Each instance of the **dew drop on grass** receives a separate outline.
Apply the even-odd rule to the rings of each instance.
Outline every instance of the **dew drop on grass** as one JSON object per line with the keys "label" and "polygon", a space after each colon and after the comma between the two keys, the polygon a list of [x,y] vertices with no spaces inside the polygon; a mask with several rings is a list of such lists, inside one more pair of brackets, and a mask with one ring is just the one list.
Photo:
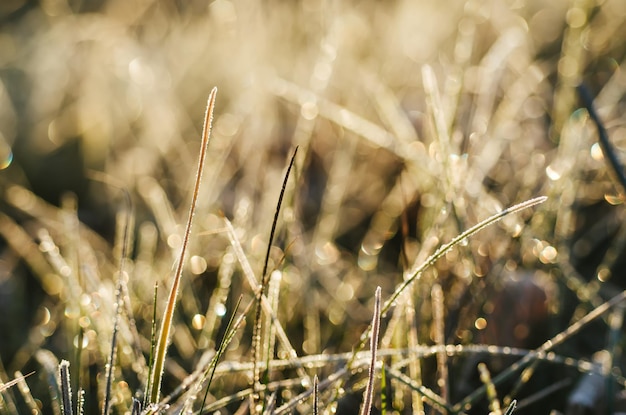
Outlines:
{"label": "dew drop on grass", "polygon": [[600,143],[595,143],[591,146],[590,150],[590,154],[593,159],[597,161],[603,161],[604,157],[602,150],[599,144]]}
{"label": "dew drop on grass", "polygon": [[1,152],[6,154],[0,154],[0,170],[4,170],[10,166],[13,160],[13,154],[9,148],[8,151],[4,151],[4,148]]}
{"label": "dew drop on grass", "polygon": [[204,315],[200,314],[195,314],[193,318],[192,319],[192,325],[195,330],[200,330],[204,327],[205,321],[206,319]]}
{"label": "dew drop on grass", "polygon": [[219,303],[215,306],[215,312],[217,316],[223,317],[226,313],[226,308],[223,304]]}
{"label": "dew drop on grass", "polygon": [[191,272],[195,275],[199,275],[205,272],[207,268],[207,263],[206,259],[200,256],[196,255],[193,255],[190,260]]}
{"label": "dew drop on grass", "polygon": [[485,318],[479,317],[481,318],[477,318],[474,324],[474,326],[477,328],[475,329],[481,330],[485,329],[487,326],[487,322]]}
{"label": "dew drop on grass", "polygon": [[556,168],[551,165],[550,164],[547,168],[546,166],[546,174],[550,180],[555,181],[559,180],[561,178],[561,174],[560,172],[556,170]]}
{"label": "dew drop on grass", "polygon": [[[89,342],[89,340],[87,336],[83,336],[82,340],[82,344],[81,348],[84,349],[88,346]],[[75,348],[76,348],[80,347],[78,345],[79,336],[75,336],[73,340],[73,344]]]}
{"label": "dew drop on grass", "polygon": [[80,308],[74,305],[68,305],[65,309],[64,313],[67,318],[70,319],[74,319],[79,317],[80,315]]}

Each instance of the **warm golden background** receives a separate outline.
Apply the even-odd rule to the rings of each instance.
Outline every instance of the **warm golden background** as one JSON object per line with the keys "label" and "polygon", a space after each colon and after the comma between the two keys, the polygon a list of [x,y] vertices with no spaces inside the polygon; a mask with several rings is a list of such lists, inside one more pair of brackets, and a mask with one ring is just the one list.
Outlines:
{"label": "warm golden background", "polygon": [[[162,312],[189,205],[206,99],[215,85],[218,89],[213,132],[164,381],[164,395],[172,392],[199,364],[200,355],[218,345],[238,297],[248,304],[254,295],[240,264],[246,258],[259,279],[284,172],[294,148],[300,146],[270,254],[270,298],[291,345],[307,371],[297,371],[270,327],[264,334],[264,352],[273,359],[268,391],[277,390],[277,408],[310,387],[307,377],[317,374],[322,381],[338,372],[372,317],[375,287],[381,285],[384,301],[409,272],[440,245],[502,208],[543,194],[550,198],[542,205],[510,217],[461,244],[425,272],[383,321],[380,355],[394,371],[391,411],[420,412],[418,383],[449,404],[448,412],[489,413],[488,400],[475,399],[465,408],[453,407],[481,385],[476,366],[485,361],[493,378],[523,354],[541,344],[626,287],[624,190],[612,181],[592,123],[576,94],[576,84],[586,83],[619,158],[626,152],[625,100],[626,4],[623,0],[345,1],[3,0],[0,9],[0,381],[35,371],[26,381],[33,393],[16,386],[1,392],[0,414],[58,413],[55,378],[58,360],[70,360],[74,389],[85,388],[86,413],[99,413],[103,398],[104,367],[110,352],[121,235],[131,229],[126,307],[121,320],[112,413],[130,412],[132,396],[143,390],[150,350],[154,286],[158,281],[157,318]],[[620,411],[618,393],[624,389],[620,307],[582,333],[568,338],[512,396],[524,403],[516,413]],[[233,340],[212,383],[207,404],[248,389],[252,318]],[[345,391],[361,397],[365,372],[345,376]],[[435,344],[464,345],[437,359],[420,347]],[[234,251],[221,212],[232,222],[245,257]],[[210,411],[249,411],[241,397]],[[501,401],[521,377],[518,372],[497,390]],[[333,385],[320,393],[323,408],[333,408]],[[132,225],[126,225],[124,188],[132,199]],[[576,393],[597,399],[590,409],[577,404]],[[471,348],[475,344],[517,347],[521,350]],[[357,413],[358,401],[340,407],[339,413]],[[311,413],[310,397],[293,410]],[[382,407],[379,377],[375,406]],[[440,410],[428,398],[425,412]],[[585,378],[597,386],[575,386]]]}

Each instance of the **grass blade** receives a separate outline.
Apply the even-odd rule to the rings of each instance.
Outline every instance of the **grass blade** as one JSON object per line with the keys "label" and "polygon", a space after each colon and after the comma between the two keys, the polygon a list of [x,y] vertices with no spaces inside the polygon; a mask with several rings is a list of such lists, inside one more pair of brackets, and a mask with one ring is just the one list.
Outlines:
{"label": "grass blade", "polygon": [[375,378],[376,363],[381,313],[381,288],[377,287],[375,294],[375,304],[374,313],[372,321],[372,326],[370,342],[371,354],[371,359],[369,367],[368,382],[364,393],[363,404],[359,415],[369,415],[371,412],[372,401]]}
{"label": "grass blade", "polygon": [[69,362],[63,359],[59,365],[59,383],[61,395],[61,410],[63,415],[73,415],[72,404],[71,387],[69,369]]}
{"label": "grass blade", "polygon": [[315,415],[319,415],[319,384],[318,386],[319,381],[317,375],[315,375],[313,381],[313,409],[312,414]]}
{"label": "grass blade", "polygon": [[154,365],[149,389],[151,390],[150,399],[150,403],[157,403],[160,395],[160,390],[164,369],[164,364],[168,346],[174,311],[176,304],[184,263],[187,248],[188,248],[192,225],[198,198],[200,186],[211,129],[215,99],[217,91],[215,87],[209,96],[202,135],[202,139],[195,182],[187,222],[180,253],[168,299],[162,320],[155,356]]}
{"label": "grass blade", "polygon": [[[255,315],[255,319],[253,337],[253,354],[252,358],[254,366],[254,371],[253,388],[255,392],[252,399],[257,399],[260,388],[260,371],[257,363],[258,359],[261,354],[261,340],[262,318],[262,307],[261,302],[266,290],[269,279],[267,274],[267,270],[271,248],[273,241],[281,207],[287,183],[298,151],[298,147],[296,147],[292,156],[283,181],[273,221],[272,225],[261,278],[261,283],[257,293],[257,303]],[[253,414],[256,409],[254,401],[251,407]]]}
{"label": "grass blade", "polygon": [[598,133],[598,137],[601,149],[609,165],[612,174],[615,180],[620,186],[619,192],[623,194],[626,192],[626,176],[624,172],[624,167],[619,159],[615,150],[609,139],[608,134],[594,106],[592,97],[587,88],[581,83],[577,88],[578,93],[590,117],[596,126]]}

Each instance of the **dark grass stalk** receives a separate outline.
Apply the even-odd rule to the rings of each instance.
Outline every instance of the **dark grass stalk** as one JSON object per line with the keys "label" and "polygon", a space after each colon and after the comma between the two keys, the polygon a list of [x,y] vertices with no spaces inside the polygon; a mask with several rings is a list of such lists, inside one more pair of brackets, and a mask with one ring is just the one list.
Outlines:
{"label": "dark grass stalk", "polygon": [[202,408],[204,408],[209,391],[217,366],[219,360],[226,350],[228,346],[234,337],[235,334],[242,324],[251,308],[253,302],[249,303],[248,305],[235,322],[235,318],[234,318],[240,306],[242,299],[241,295],[237,302],[231,318],[228,323],[225,333],[226,333],[212,361],[208,370],[208,379],[203,399],[200,408],[200,412],[202,412]]}
{"label": "dark grass stalk", "polygon": [[622,195],[626,194],[626,176],[624,172],[624,167],[620,161],[614,148],[609,139],[608,134],[596,110],[590,93],[584,84],[579,84],[577,87],[578,94],[590,117],[596,126],[598,134],[599,143],[613,176],[614,180],[618,183],[620,187],[619,191]]}
{"label": "dark grass stalk", "polygon": [[155,355],[154,364],[150,381],[150,403],[157,403],[159,399],[162,379],[165,368],[165,359],[170,338],[171,327],[184,265],[186,253],[189,243],[192,225],[199,194],[201,180],[210,136],[217,89],[214,87],[209,96],[204,123],[199,157],[194,188],[187,221],[180,253],[163,317],[161,323]]}
{"label": "dark grass stalk", "polygon": [[372,325],[370,344],[371,357],[368,374],[368,380],[363,399],[363,404],[359,415],[370,415],[373,399],[373,393],[375,381],[376,363],[380,326],[381,312],[381,288],[377,287],[375,294],[375,303],[373,317],[371,325]]}
{"label": "dark grass stalk", "polygon": [[252,359],[254,367],[253,372],[254,373],[253,384],[254,393],[251,408],[252,413],[256,413],[256,404],[255,400],[259,398],[258,394],[260,391],[260,371],[258,365],[258,359],[261,354],[262,311],[262,307],[261,302],[267,287],[269,279],[267,274],[267,270],[271,248],[272,246],[286,187],[297,153],[299,147],[296,147],[292,156],[283,181],[274,217],[271,228],[263,269],[261,276],[261,283],[256,295],[257,301],[253,330],[253,342]]}
{"label": "dark grass stalk", "polygon": [[[526,368],[537,358],[543,358],[548,351],[565,341],[578,332],[587,325],[607,312],[613,307],[626,300],[626,290],[625,290],[591,311],[564,330],[545,342],[537,349],[529,353],[497,376],[493,378],[493,382],[496,386],[508,379],[517,372]],[[481,398],[486,393],[486,386],[481,386],[453,407],[457,412]]]}
{"label": "dark grass stalk", "polygon": [[132,404],[131,415],[140,415],[142,410],[142,402],[137,399],[133,397]]}
{"label": "dark grass stalk", "polygon": [[73,415],[72,404],[72,396],[70,379],[69,368],[69,362],[66,360],[62,360],[58,367],[59,373],[59,382],[61,398],[61,410],[63,415]]}

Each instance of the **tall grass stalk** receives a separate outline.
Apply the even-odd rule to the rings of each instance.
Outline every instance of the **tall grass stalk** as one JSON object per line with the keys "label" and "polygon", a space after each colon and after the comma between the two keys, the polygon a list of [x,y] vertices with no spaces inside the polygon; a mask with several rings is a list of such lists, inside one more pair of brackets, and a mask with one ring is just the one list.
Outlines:
{"label": "tall grass stalk", "polygon": [[381,288],[377,287],[375,294],[375,299],[374,312],[372,322],[372,328],[370,340],[370,348],[371,358],[368,373],[368,378],[367,385],[364,392],[363,403],[361,408],[360,415],[369,415],[372,407],[376,368],[378,344],[380,328],[381,308]]}
{"label": "tall grass stalk", "polygon": [[[270,254],[279,217],[281,207],[288,179],[297,154],[298,148],[296,147],[292,156],[286,172],[284,178],[278,200],[274,217],[272,224],[261,277],[261,283],[256,293],[257,305],[255,315],[255,320],[253,328],[253,353],[252,358],[254,366],[253,388],[255,392],[253,398],[258,400],[260,389],[260,372],[258,364],[258,360],[262,355],[261,351],[262,315],[262,299],[265,295],[266,290],[269,282],[269,275],[267,275],[267,270]],[[256,413],[256,402],[253,401],[251,406],[252,414]]]}
{"label": "tall grass stalk", "polygon": [[208,101],[203,128],[202,137],[196,176],[187,222],[181,247],[181,251],[178,259],[163,317],[161,323],[155,355],[154,366],[152,370],[152,377],[150,380],[150,403],[157,403],[159,399],[166,355],[169,342],[173,316],[175,308],[187,250],[191,233],[191,228],[199,194],[201,180],[210,136],[217,89],[215,87],[211,92]]}

